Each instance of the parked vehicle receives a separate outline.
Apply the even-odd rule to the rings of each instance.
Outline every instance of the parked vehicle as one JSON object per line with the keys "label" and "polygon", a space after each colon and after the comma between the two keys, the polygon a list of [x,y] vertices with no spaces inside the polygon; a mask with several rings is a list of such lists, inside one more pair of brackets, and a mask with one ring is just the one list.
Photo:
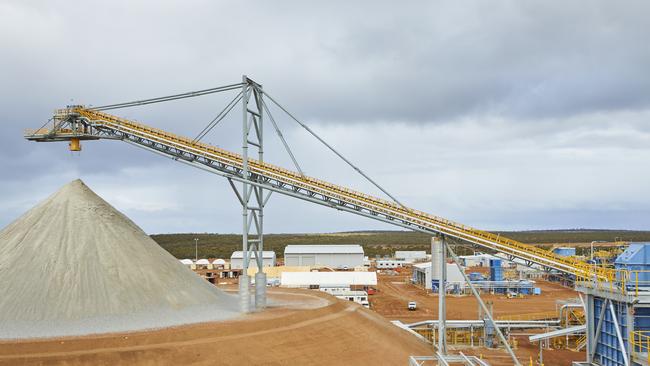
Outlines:
{"label": "parked vehicle", "polygon": [[409,302],[408,303],[408,310],[413,311],[417,309],[417,305],[415,301],[411,301]]}
{"label": "parked vehicle", "polygon": [[522,298],[524,297],[523,294],[511,291],[508,291],[506,295],[508,299],[513,298]]}

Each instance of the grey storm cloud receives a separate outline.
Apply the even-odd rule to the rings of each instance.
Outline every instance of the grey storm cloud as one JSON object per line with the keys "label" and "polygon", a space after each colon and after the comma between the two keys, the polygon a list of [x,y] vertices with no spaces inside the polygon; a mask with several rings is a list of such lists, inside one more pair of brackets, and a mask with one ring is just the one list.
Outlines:
{"label": "grey storm cloud", "polygon": [[[562,4],[533,1],[417,1],[398,4],[386,1],[335,2],[111,1],[0,1],[0,104],[3,118],[0,157],[1,227],[68,180],[81,177],[149,231],[239,231],[236,202],[226,184],[217,178],[118,142],[86,143],[81,154],[68,153],[62,144],[35,144],[22,140],[22,129],[40,127],[55,109],[73,103],[98,105],[170,94],[231,83],[248,74],[291,110],[411,206],[487,228],[602,227],[647,228],[649,175],[641,168],[650,159],[650,72],[650,31],[647,25],[650,3],[638,0],[625,3],[578,1]],[[119,111],[115,113],[193,137],[233,95],[220,95],[187,101]],[[385,226],[330,213],[326,209],[279,198],[268,226],[273,231],[326,231]],[[307,173],[377,193],[275,110],[278,119]],[[235,115],[207,136],[205,141],[230,149],[238,149],[238,123]],[[269,148],[270,159],[290,168],[290,163],[276,139]]]}

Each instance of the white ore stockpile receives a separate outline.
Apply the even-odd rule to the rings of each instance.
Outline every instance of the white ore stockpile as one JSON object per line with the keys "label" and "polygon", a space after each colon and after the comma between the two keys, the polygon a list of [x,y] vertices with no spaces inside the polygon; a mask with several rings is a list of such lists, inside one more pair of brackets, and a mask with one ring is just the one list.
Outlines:
{"label": "white ore stockpile", "polygon": [[184,324],[227,319],[238,315],[236,297],[226,294],[195,274],[162,248],[134,223],[94,193],[79,179],[66,185],[46,200],[33,208],[0,232],[0,280],[2,284],[2,295],[0,299],[0,339],[67,336],[159,328]]}

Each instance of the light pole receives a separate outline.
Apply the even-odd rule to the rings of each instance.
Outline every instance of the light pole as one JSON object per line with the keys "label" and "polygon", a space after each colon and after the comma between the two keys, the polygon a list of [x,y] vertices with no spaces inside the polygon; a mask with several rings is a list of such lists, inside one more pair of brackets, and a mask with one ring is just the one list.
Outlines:
{"label": "light pole", "polygon": [[198,240],[199,240],[198,238],[194,238],[195,244],[195,262],[198,261]]}
{"label": "light pole", "polygon": [[591,260],[593,264],[594,256],[594,243],[606,243],[606,241],[602,241],[601,240],[597,241],[592,241],[590,245],[591,251]]}

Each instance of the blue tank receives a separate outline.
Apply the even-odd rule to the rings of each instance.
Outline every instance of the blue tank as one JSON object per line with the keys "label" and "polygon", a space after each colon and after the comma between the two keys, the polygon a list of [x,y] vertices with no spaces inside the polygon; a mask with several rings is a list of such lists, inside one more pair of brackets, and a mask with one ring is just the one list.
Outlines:
{"label": "blue tank", "polygon": [[576,249],[571,247],[558,247],[560,248],[555,248],[553,249],[553,253],[554,253],[561,256],[575,256],[576,254]]}

